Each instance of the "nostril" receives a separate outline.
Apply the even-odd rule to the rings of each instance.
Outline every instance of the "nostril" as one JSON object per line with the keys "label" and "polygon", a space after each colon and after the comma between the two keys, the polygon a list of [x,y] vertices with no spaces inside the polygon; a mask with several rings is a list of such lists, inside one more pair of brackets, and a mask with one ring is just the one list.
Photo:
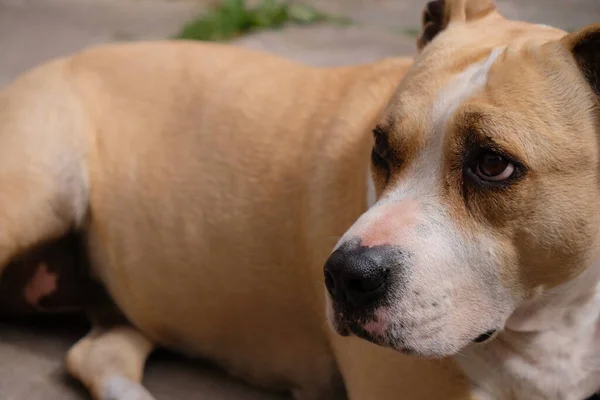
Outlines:
{"label": "nostril", "polygon": [[333,276],[330,272],[326,270],[324,273],[325,277],[325,284],[327,289],[331,296],[335,296],[336,294],[336,287],[335,280]]}
{"label": "nostril", "polygon": [[339,292],[340,291],[344,292],[349,302],[358,307],[365,307],[379,298],[385,290],[387,278],[387,274],[385,273],[371,274],[364,276],[360,276],[348,277],[343,281],[337,284],[340,286]]}
{"label": "nostril", "polygon": [[368,293],[376,291],[384,285],[385,280],[383,275],[376,276],[359,278],[350,279],[347,283],[348,290],[357,293]]}

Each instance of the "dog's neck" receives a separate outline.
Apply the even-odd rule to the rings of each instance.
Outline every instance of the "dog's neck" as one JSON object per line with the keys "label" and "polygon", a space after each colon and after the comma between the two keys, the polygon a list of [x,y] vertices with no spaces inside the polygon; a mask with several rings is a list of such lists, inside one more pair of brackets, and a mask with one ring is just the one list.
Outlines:
{"label": "dog's neck", "polygon": [[506,324],[506,330],[517,332],[542,333],[549,330],[562,328],[576,319],[587,316],[588,308],[595,308],[591,312],[600,313],[597,297],[600,289],[598,285],[600,281],[600,257],[575,278],[557,287],[539,294],[524,303],[511,315]]}
{"label": "dog's neck", "polygon": [[495,339],[480,345],[473,344],[455,358],[473,384],[478,400],[506,398],[525,399],[547,399],[554,398],[580,400],[587,398],[600,388],[600,331],[599,327],[600,305],[600,259],[574,279],[558,287],[537,296],[520,307],[509,319],[503,332]]}

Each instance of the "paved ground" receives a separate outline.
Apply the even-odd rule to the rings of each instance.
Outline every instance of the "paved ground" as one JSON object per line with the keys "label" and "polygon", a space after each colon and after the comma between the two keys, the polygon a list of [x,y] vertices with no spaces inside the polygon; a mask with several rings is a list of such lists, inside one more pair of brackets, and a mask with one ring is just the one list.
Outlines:
{"label": "paved ground", "polygon": [[[210,0],[0,0],[0,87],[21,72],[45,60],[98,43],[123,40],[160,39],[173,35],[183,23],[202,10]],[[308,0],[323,10],[352,17],[358,23],[348,27],[320,26],[299,28],[291,27],[280,31],[259,33],[237,40],[237,44],[265,50],[316,65],[336,65],[370,61],[384,56],[414,53],[414,39],[401,33],[418,27],[421,9],[426,0]],[[78,321],[60,319],[33,325],[21,326],[10,324],[0,324],[0,400],[71,400],[87,398],[85,392],[65,376],[61,362],[66,349],[85,332],[86,326]],[[161,354],[150,361],[145,382],[158,399],[263,400],[282,398],[258,392],[228,378],[218,371],[205,364],[189,362],[168,354]],[[498,0],[499,7],[506,16],[558,26],[571,30],[586,24],[600,21],[599,0]]]}

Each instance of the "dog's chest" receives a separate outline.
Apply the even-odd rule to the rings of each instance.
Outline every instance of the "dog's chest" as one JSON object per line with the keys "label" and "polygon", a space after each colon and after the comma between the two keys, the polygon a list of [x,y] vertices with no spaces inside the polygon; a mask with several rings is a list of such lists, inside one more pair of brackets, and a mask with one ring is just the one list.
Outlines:
{"label": "dog's chest", "polygon": [[573,320],[573,327],[563,326],[559,329],[542,333],[518,334],[504,333],[494,341],[482,346],[473,346],[465,351],[457,360],[472,382],[475,398],[479,400],[505,399],[526,400],[542,399],[549,400],[584,400],[600,389],[600,337],[597,323],[587,328],[579,326]]}

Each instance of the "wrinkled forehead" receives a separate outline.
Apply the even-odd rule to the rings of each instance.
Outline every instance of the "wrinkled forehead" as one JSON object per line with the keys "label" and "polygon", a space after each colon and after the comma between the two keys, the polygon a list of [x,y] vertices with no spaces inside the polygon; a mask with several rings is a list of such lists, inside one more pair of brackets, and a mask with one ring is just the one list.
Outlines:
{"label": "wrinkled forehead", "polygon": [[532,47],[562,37],[564,32],[551,27],[501,19],[493,20],[485,20],[464,24],[451,25],[438,35],[419,55],[403,81],[397,89],[382,119],[382,124],[386,125],[409,124],[402,130],[430,130],[447,118],[457,109],[460,104],[474,95],[485,86],[493,67],[506,50],[517,55],[523,47]]}

